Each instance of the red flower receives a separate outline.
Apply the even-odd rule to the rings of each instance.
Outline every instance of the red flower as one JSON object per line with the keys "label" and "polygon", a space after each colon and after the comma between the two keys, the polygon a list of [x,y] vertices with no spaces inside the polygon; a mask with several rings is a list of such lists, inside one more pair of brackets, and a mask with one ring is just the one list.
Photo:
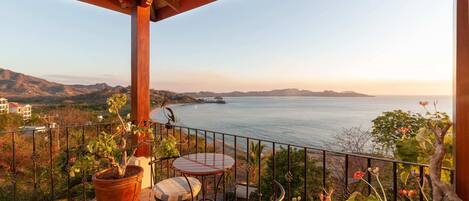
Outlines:
{"label": "red flower", "polygon": [[362,179],[365,175],[366,173],[362,171],[356,171],[353,176],[354,179],[358,180]]}
{"label": "red flower", "polygon": [[322,193],[320,193],[319,196],[320,197],[320,201],[326,201],[326,196]]}
{"label": "red flower", "polygon": [[408,195],[407,193],[408,197],[412,197],[416,195],[417,194],[417,190],[413,189],[415,190],[408,190]]}
{"label": "red flower", "polygon": [[404,189],[400,190],[399,189],[399,194],[403,196],[410,197],[408,198],[413,197],[417,194],[417,190],[413,189],[408,190]]}
{"label": "red flower", "polygon": [[398,133],[399,132],[404,135],[407,134],[410,130],[410,129],[406,127],[402,127],[398,129]]}
{"label": "red flower", "polygon": [[69,158],[69,163],[72,164],[76,162],[77,158],[78,157],[73,156]]}
{"label": "red flower", "polygon": [[399,190],[399,194],[404,195],[402,196],[407,196],[408,192],[408,191],[404,189],[400,189],[402,190]]}
{"label": "red flower", "polygon": [[428,105],[429,102],[427,101],[420,101],[419,104],[424,107]]}

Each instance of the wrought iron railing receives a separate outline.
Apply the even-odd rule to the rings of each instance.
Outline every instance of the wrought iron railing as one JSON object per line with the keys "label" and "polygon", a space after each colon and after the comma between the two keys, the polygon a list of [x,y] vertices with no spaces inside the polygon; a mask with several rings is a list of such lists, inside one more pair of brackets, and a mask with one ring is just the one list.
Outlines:
{"label": "wrought iron railing", "polygon": [[[317,200],[319,192],[335,187],[335,200],[345,200],[352,192],[359,191],[365,195],[373,193],[371,187],[353,179],[353,172],[360,170],[366,172],[365,180],[379,188],[376,179],[366,170],[369,168],[380,167],[380,179],[387,196],[387,200],[408,200],[407,196],[399,194],[399,190],[410,189],[417,190],[414,199],[424,200],[431,195],[431,187],[428,174],[429,167],[425,164],[401,161],[368,155],[341,152],[312,147],[291,144],[245,136],[175,125],[170,126],[163,124],[155,123],[160,135],[172,135],[179,140],[179,147],[182,155],[191,153],[204,152],[213,152],[231,155],[235,160],[233,171],[235,184],[245,184],[243,189],[250,199],[262,200],[271,196],[262,191],[262,185],[271,186],[270,182],[277,180],[286,188],[286,201],[299,196],[304,200]],[[451,168],[443,168],[444,174],[448,175],[448,182],[453,182],[454,172]],[[264,146],[263,150],[257,148],[253,152],[251,143],[257,146]],[[286,152],[286,158],[279,157],[279,152]],[[257,155],[256,164],[252,164],[253,155]],[[250,193],[249,188],[256,188],[256,193]],[[256,174],[257,181],[252,181],[253,174]],[[223,191],[226,196],[225,182],[223,182]],[[311,172],[308,165],[316,166]],[[291,172],[300,169],[301,174]],[[172,175],[167,172],[167,176],[175,176],[174,171]],[[268,157],[266,161],[257,159]],[[320,181],[319,185],[311,180]],[[160,167],[172,168],[168,165]],[[272,178],[266,179],[267,174]],[[404,175],[408,175],[405,182]],[[298,158],[298,154],[303,156]]]}
{"label": "wrought iron railing", "polygon": [[[336,200],[343,200],[353,192],[358,191],[367,194],[372,193],[372,189],[353,179],[353,172],[373,167],[379,167],[383,185],[389,200],[405,200],[405,197],[400,195],[399,191],[405,189],[417,189],[418,200],[424,200],[424,193],[430,196],[431,186],[428,182],[428,176],[424,173],[428,171],[428,165],[365,155],[333,151],[312,147],[302,146],[251,137],[174,125],[167,125],[159,123],[152,123],[155,137],[160,138],[172,135],[178,140],[178,147],[181,155],[200,152],[213,152],[231,155],[236,161],[230,174],[224,178],[219,192],[223,192],[223,200],[240,200],[243,196],[253,200],[267,200],[273,192],[268,191],[272,181],[278,181],[285,187],[287,201],[301,196],[301,200],[317,200],[319,192],[333,188]],[[68,170],[73,162],[82,155],[81,151],[89,140],[95,138],[103,131],[111,132],[115,125],[111,123],[101,123],[99,124],[66,126],[41,130],[6,132],[0,133],[0,200],[89,200],[94,195],[91,183],[91,173],[71,177]],[[180,174],[171,167],[171,162],[167,160],[152,168],[154,172],[153,183],[165,178]],[[454,175],[452,169],[444,168],[451,183]],[[377,185],[376,181],[369,173],[363,178],[369,182]],[[211,189],[215,188],[215,182],[211,182]],[[403,182],[403,176],[407,175],[407,181]],[[217,179],[215,175],[213,181]]]}

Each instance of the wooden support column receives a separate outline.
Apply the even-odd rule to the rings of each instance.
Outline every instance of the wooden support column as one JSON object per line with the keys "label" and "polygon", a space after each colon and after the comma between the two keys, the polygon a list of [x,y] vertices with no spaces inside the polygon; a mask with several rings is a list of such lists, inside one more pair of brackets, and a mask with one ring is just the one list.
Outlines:
{"label": "wooden support column", "polygon": [[[148,6],[143,7],[136,3],[136,5],[132,7],[131,16],[131,112],[132,120],[141,125],[146,123],[150,118],[150,95],[149,86],[150,74],[149,70],[150,60],[150,7]],[[149,156],[150,151],[148,146],[142,145],[137,150],[136,155],[137,157],[144,156]],[[139,141],[146,140],[143,138],[139,139]]]}
{"label": "wooden support column", "polygon": [[469,7],[468,0],[456,0],[456,58],[455,81],[455,122],[456,166],[455,164],[456,172],[456,193],[464,200],[469,200]]}

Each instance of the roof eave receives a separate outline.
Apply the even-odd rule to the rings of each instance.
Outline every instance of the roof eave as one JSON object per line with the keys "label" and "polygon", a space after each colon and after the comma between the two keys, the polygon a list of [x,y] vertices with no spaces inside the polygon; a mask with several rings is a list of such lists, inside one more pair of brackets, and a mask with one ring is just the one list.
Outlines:
{"label": "roof eave", "polygon": [[[216,1],[217,0],[157,0],[153,0],[151,7],[151,21],[155,22],[163,20],[176,15],[180,14]],[[79,1],[91,4],[100,7],[130,15],[131,13],[131,8],[123,6],[116,0],[77,0]],[[163,7],[158,7],[158,1],[167,2],[167,5]],[[176,1],[176,4],[168,2],[173,2]]]}

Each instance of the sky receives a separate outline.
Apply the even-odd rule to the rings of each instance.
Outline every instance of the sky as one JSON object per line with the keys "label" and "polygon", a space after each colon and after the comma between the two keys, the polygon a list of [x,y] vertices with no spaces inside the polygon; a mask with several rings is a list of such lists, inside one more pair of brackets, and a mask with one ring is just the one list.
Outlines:
{"label": "sky", "polygon": [[[327,90],[354,91],[375,95],[448,95],[452,93],[453,66],[453,2],[449,0],[301,0],[282,1],[261,0],[219,0],[211,4],[170,18],[151,25],[151,88],[170,90],[178,92],[197,91],[231,91],[266,90],[286,88],[296,88],[317,91]],[[66,84],[91,84],[105,82],[112,85],[128,85],[130,81],[130,16],[72,0],[15,0],[2,2],[0,9],[0,67]]]}

